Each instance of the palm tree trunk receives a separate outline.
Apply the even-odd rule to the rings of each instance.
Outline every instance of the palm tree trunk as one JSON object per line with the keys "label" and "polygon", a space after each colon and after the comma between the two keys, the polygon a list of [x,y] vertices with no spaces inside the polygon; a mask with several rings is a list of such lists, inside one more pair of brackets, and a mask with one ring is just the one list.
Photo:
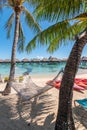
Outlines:
{"label": "palm tree trunk", "polygon": [[9,81],[8,81],[5,89],[2,94],[5,95],[9,94],[11,91],[11,81],[13,81],[14,80],[15,72],[16,58],[16,50],[18,41],[19,33],[19,27],[20,13],[19,12],[15,13],[16,15],[15,22],[15,26],[14,39],[12,49],[11,62],[11,66],[10,70]]}
{"label": "palm tree trunk", "polygon": [[78,70],[78,66],[79,64],[82,51],[87,41],[87,28],[82,34],[76,41],[73,47],[67,62],[65,68],[64,73],[61,84],[59,96],[59,106],[56,122],[55,126],[55,130],[75,130],[75,128],[72,112],[72,105],[73,89],[74,80],[77,70]]}

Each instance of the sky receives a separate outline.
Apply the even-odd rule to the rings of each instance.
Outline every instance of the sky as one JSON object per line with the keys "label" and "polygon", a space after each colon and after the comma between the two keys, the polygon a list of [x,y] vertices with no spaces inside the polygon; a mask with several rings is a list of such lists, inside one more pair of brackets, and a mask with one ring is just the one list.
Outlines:
{"label": "sky", "polygon": [[[25,52],[21,53],[17,52],[16,54],[16,58],[21,60],[25,58],[31,59],[32,58],[41,58],[45,57],[47,58],[51,56],[56,57],[60,59],[64,58],[68,58],[69,55],[74,43],[74,41],[68,41],[68,44],[66,45],[62,45],[58,50],[51,54],[46,51],[47,47],[46,49],[46,46],[39,46],[34,50],[30,53],[28,54]],[[9,39],[7,39],[6,34],[6,30],[4,25],[5,25],[6,20],[7,20],[9,15],[11,11],[6,9],[6,10],[3,11],[3,14],[1,14],[0,19],[0,59],[10,59],[11,57],[11,52],[13,40],[13,33],[11,34],[11,38]],[[23,25],[26,37],[26,43],[27,43],[33,38],[35,34],[29,29],[27,29],[25,25]],[[41,26],[43,30],[45,29],[53,23],[49,23],[46,21],[44,21],[40,23]],[[87,45],[86,45],[83,51],[82,56],[87,56]]]}

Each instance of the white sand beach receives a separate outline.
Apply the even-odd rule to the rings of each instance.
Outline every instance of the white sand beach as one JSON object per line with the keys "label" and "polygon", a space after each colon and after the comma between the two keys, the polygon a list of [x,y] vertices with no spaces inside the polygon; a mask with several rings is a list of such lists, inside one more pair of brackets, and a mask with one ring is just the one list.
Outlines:
{"label": "white sand beach", "polygon": [[[53,88],[48,91],[44,93],[43,93],[37,97],[36,97],[30,101],[23,103],[21,102],[19,97],[14,89],[12,89],[11,94],[7,96],[2,96],[0,93],[0,130],[54,130],[56,116],[57,114],[58,104],[58,100],[59,90]],[[76,128],[78,130],[87,130],[87,111],[86,113],[82,108],[76,107],[74,105],[74,100],[77,99],[82,99],[87,97],[87,90],[85,90],[84,93],[80,93],[76,91],[73,91],[73,114],[75,118],[75,122]],[[55,74],[47,75],[32,75],[31,73],[32,80],[38,85],[43,87],[47,81],[54,78],[55,76]],[[76,77],[87,78],[87,76],[86,72],[84,73],[78,73]],[[4,88],[6,84],[7,83],[1,83],[0,86],[0,90],[1,92]],[[85,116],[81,119],[83,112],[85,112]],[[30,126],[26,125],[30,122]]]}

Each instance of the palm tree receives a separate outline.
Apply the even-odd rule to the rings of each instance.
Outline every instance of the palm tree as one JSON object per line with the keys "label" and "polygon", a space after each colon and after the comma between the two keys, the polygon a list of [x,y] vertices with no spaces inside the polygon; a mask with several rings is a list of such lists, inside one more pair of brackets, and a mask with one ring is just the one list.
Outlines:
{"label": "palm tree", "polygon": [[59,95],[59,107],[56,121],[55,130],[75,130],[75,127],[73,119],[72,110],[72,104],[73,90],[74,80],[76,73],[78,69],[79,64],[82,51],[87,42],[87,29],[85,30],[84,31],[80,36],[82,36],[77,38],[75,43],[73,47],[67,62],[64,73],[62,80],[61,87]]}
{"label": "palm tree", "polygon": [[10,35],[13,23],[14,18],[15,20],[15,25],[14,36],[12,49],[11,62],[10,74],[8,83],[7,84],[5,89],[2,94],[5,95],[10,93],[11,91],[11,81],[15,80],[14,79],[15,73],[16,55],[16,51],[17,45],[18,43],[18,47],[20,51],[23,51],[24,47],[24,41],[25,39],[21,23],[21,15],[24,15],[26,24],[32,29],[37,32],[41,31],[40,30],[40,27],[39,26],[31,14],[24,5],[24,3],[26,3],[29,1],[27,0],[3,0],[1,1],[0,2],[0,9],[5,8],[3,7],[10,8],[11,8],[11,11],[13,11],[7,22],[5,28],[6,26],[7,32],[7,37],[11,36]]}
{"label": "palm tree", "polygon": [[[82,51],[87,42],[87,24],[86,20],[87,20],[86,6],[87,0],[83,1],[84,0],[75,0],[71,1],[67,0],[66,1],[62,0],[57,1],[55,0],[47,2],[47,0],[43,0],[43,2],[40,1],[42,0],[39,0],[39,6],[38,4],[38,0],[32,0],[32,2],[31,3],[36,7],[35,14],[37,14],[37,19],[47,19],[50,21],[55,21],[55,24],[54,24],[39,34],[34,37],[29,43],[26,48],[27,52],[29,52],[36,47],[36,42],[42,43],[47,45],[47,50],[51,52],[59,48],[66,39],[72,39],[75,37],[76,42],[75,43],[73,47],[67,62],[65,68],[64,73],[61,84],[60,88],[59,99],[59,105],[57,117],[55,126],[55,130],[75,130],[75,127],[72,115],[72,106],[73,88],[74,80],[78,67],[79,64]],[[60,21],[60,22],[58,21],[59,19]],[[56,22],[55,20],[56,18]],[[72,24],[71,22],[72,20]]]}

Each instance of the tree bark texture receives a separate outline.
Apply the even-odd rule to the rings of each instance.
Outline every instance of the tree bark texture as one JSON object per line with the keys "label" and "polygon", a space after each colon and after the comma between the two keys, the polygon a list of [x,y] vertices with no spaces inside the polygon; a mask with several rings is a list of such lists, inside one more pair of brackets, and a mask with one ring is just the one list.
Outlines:
{"label": "tree bark texture", "polygon": [[14,80],[15,72],[16,58],[16,50],[19,36],[19,27],[20,13],[18,12],[14,13],[16,14],[15,23],[15,28],[14,37],[12,49],[11,62],[11,66],[10,70],[9,81],[8,81],[5,89],[2,94],[5,95],[9,94],[11,91],[11,81],[13,81]]}
{"label": "tree bark texture", "polygon": [[78,69],[78,64],[79,66],[80,59],[82,52],[83,49],[87,42],[87,29],[83,32],[84,34],[84,35],[78,38],[77,39],[73,47],[69,57],[66,64],[63,77],[62,80],[60,88],[59,97],[59,105],[57,117],[56,119],[55,130],[75,130],[75,126],[73,118],[72,110],[72,106],[73,90],[74,80],[76,73]]}

